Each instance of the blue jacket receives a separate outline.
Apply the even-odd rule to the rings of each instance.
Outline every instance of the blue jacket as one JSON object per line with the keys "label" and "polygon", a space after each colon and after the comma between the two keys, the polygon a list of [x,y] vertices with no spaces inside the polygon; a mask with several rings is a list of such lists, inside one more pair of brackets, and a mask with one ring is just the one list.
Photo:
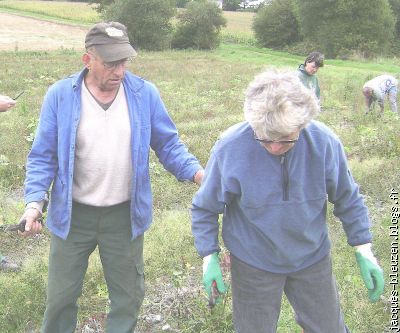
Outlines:
{"label": "blue jacket", "polygon": [[196,247],[200,255],[204,256],[220,250],[218,243],[218,215],[223,213],[222,226],[222,236],[226,247],[231,253],[242,261],[252,266],[266,271],[283,274],[297,271],[316,263],[329,253],[330,247],[326,217],[328,200],[335,205],[333,212],[341,221],[350,245],[360,245],[371,241],[368,212],[357,186],[349,172],[343,148],[338,138],[323,124],[313,120],[300,134],[298,142],[283,156],[272,155],[258,142],[254,139],[253,132],[248,123],[241,123],[227,130],[215,145],[206,168],[202,184],[193,200],[192,211],[192,228]]}
{"label": "blue jacket", "polygon": [[[74,153],[77,130],[81,111],[81,88],[86,69],[65,79],[59,81],[50,87],[44,99],[34,143],[27,159],[25,187],[25,202],[40,201],[44,199],[47,192],[51,186],[50,202],[47,219],[47,225],[51,232],[60,237],[66,239],[70,229],[72,204],[72,193],[74,162]],[[188,152],[186,147],[179,139],[176,127],[169,116],[157,90],[154,85],[126,71],[124,83],[132,131],[131,138],[133,176],[131,194],[131,207],[132,237],[136,238],[148,229],[152,220],[152,197],[149,170],[149,157],[150,147],[154,150],[159,160],[168,171],[175,175],[178,180],[192,180],[194,175],[201,167],[196,158]]]}

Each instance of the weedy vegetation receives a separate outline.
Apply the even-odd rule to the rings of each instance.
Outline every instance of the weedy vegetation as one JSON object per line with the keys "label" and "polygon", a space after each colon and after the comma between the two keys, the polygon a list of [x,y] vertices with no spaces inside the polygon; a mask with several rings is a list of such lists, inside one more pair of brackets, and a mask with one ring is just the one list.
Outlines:
{"label": "weedy vegetation", "polygon": [[[339,287],[346,322],[352,333],[389,332],[390,307],[389,300],[390,246],[389,227],[392,202],[389,197],[391,189],[400,190],[400,120],[393,115],[387,106],[384,116],[379,117],[377,109],[366,116],[361,89],[364,82],[374,76],[386,72],[399,77],[400,59],[379,59],[372,61],[357,59],[344,61],[327,59],[324,66],[318,73],[322,95],[322,111],[317,118],[332,128],[343,141],[354,177],[359,184],[370,211],[375,252],[385,272],[386,290],[381,300],[375,304],[370,304],[356,264],[352,248],[348,245],[339,221],[333,215],[330,207],[328,221],[331,239],[334,269]],[[231,125],[243,120],[243,92],[256,73],[268,67],[296,69],[305,58],[286,53],[259,48],[248,43],[239,44],[226,42],[213,52],[190,51],[141,52],[130,66],[130,70],[156,84],[168,109],[178,128],[182,140],[205,166],[211,149],[221,132]],[[171,332],[194,333],[232,333],[231,296],[229,291],[221,303],[212,310],[208,308],[201,281],[201,260],[194,249],[190,226],[190,203],[197,186],[187,183],[180,183],[167,173],[152,154],[150,164],[154,198],[154,223],[145,236],[145,266],[147,291],[138,328],[140,332],[162,332],[162,327],[168,324]],[[81,69],[80,52],[65,49],[45,52],[0,52],[0,60],[3,69],[0,73],[0,93],[13,96],[22,90],[26,91],[12,111],[0,114],[0,224],[16,223],[23,211],[22,189],[24,178],[25,161],[36,129],[42,99],[49,85],[66,76]],[[0,333],[13,333],[38,332],[44,311],[49,235],[46,230],[41,235],[26,240],[12,234],[0,232],[0,251],[22,265],[19,273],[0,273]],[[78,332],[104,332],[104,318],[109,306],[106,288],[98,255],[94,254],[91,259],[80,303]],[[293,313],[285,298],[279,322],[278,333],[299,333],[300,329],[295,322]],[[0,6],[19,1],[0,1]],[[42,4],[43,11],[49,8],[47,4]],[[230,30],[234,36],[238,31]]]}

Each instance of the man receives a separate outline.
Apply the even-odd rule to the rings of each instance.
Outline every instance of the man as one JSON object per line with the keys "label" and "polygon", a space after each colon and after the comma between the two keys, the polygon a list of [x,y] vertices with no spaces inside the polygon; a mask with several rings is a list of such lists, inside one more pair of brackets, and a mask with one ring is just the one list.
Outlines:
{"label": "man", "polygon": [[[19,268],[19,266],[11,261],[0,253],[0,271],[17,271]],[[0,95],[0,112],[5,112],[9,110],[11,108],[15,106],[16,103],[17,102],[8,96]]]}
{"label": "man", "polygon": [[320,88],[317,75],[316,77],[317,70],[324,65],[324,55],[319,52],[311,52],[306,58],[304,64],[299,65],[297,73],[301,81],[306,87],[314,92],[319,101],[320,99]]}
{"label": "man", "polygon": [[192,229],[197,250],[203,260],[203,283],[208,294],[215,283],[219,292],[224,292],[225,288],[219,263],[218,216],[223,213],[222,235],[226,248],[230,251],[234,326],[237,333],[269,333],[276,332],[283,291],[296,312],[297,321],[306,333],[343,333],[348,332],[344,322],[335,281],[333,277],[326,217],[328,201],[334,204],[334,213],[341,221],[350,245],[355,247],[357,260],[372,301],[378,301],[383,289],[383,274],[371,250],[371,238],[367,208],[349,171],[343,147],[337,136],[321,123],[313,120],[319,110],[317,100],[312,92],[304,87],[294,72],[267,71],[255,77],[247,89],[244,105],[246,122],[240,123],[227,130],[213,148],[201,186],[193,199],[192,214]]}
{"label": "man", "polygon": [[152,201],[149,172],[149,151],[151,147],[155,152],[163,166],[180,180],[189,180],[200,184],[203,171],[198,161],[179,140],[176,128],[169,116],[156,88],[150,83],[126,70],[128,60],[137,54],[129,42],[125,26],[117,22],[95,24],[86,35],[85,43],[86,51],[82,57],[85,67],[82,71],[56,83],[49,89],[44,99],[36,136],[28,157],[25,187],[26,210],[22,218],[26,220],[25,236],[40,232],[42,227],[38,220],[42,215],[42,206],[50,186],[52,186],[47,221],[51,236],[46,309],[42,325],[42,333],[74,332],[76,326],[77,310],[76,302],[81,293],[90,254],[98,247],[111,302],[105,330],[110,333],[130,333],[134,331],[144,294],[143,259],[143,234],[149,228],[152,218]]}
{"label": "man", "polygon": [[366,114],[372,110],[374,102],[377,101],[379,105],[381,114],[382,115],[384,111],[384,99],[386,94],[388,97],[391,109],[392,112],[397,113],[397,89],[398,83],[397,79],[390,75],[385,74],[376,77],[370,80],[365,83],[362,90],[367,108]]}

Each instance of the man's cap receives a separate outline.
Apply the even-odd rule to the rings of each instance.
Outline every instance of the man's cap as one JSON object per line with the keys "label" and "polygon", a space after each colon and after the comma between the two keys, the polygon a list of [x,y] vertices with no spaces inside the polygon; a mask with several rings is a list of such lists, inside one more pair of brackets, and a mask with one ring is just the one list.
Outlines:
{"label": "man's cap", "polygon": [[118,22],[102,22],[94,25],[87,34],[85,40],[85,48],[94,47],[101,58],[106,62],[112,62],[138,55],[130,43],[127,33],[127,28],[122,24]]}

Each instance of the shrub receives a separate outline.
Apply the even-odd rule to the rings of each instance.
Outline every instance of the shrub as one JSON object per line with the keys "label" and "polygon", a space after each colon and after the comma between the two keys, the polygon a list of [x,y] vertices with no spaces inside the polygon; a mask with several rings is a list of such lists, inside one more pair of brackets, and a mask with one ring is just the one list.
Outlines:
{"label": "shrub", "polygon": [[161,50],[169,47],[171,38],[172,30],[171,19],[175,14],[175,0],[117,0],[109,5],[104,12],[105,19],[109,21],[117,21],[123,23],[127,27],[130,40],[134,47],[139,49],[154,50]]}
{"label": "shrub", "polygon": [[176,7],[179,8],[184,8],[186,5],[190,0],[177,0],[176,3]]}
{"label": "shrub", "polygon": [[241,1],[239,0],[227,0],[223,1],[223,10],[230,11],[238,11],[236,10],[240,9],[240,5]]}
{"label": "shrub", "polygon": [[395,21],[393,13],[390,8],[387,0],[339,0],[335,1],[327,0],[296,0],[298,8],[298,16],[302,32],[306,39],[310,39],[316,42],[320,45],[319,49],[324,53],[326,57],[332,58],[345,55],[355,51],[361,52],[367,56],[378,55],[387,52],[394,35]]}
{"label": "shrub", "polygon": [[293,10],[293,0],[277,0],[259,10],[253,21],[253,28],[257,40],[263,47],[280,48],[297,42],[300,40],[299,25]]}
{"label": "shrub", "polygon": [[173,37],[172,43],[172,47],[180,49],[190,48],[197,49],[213,49],[220,45],[220,28],[226,25],[226,20],[223,16],[222,10],[215,3],[207,1],[202,1],[200,2],[192,2],[187,5],[186,10],[181,13],[177,16],[179,21],[177,25],[177,29]]}

